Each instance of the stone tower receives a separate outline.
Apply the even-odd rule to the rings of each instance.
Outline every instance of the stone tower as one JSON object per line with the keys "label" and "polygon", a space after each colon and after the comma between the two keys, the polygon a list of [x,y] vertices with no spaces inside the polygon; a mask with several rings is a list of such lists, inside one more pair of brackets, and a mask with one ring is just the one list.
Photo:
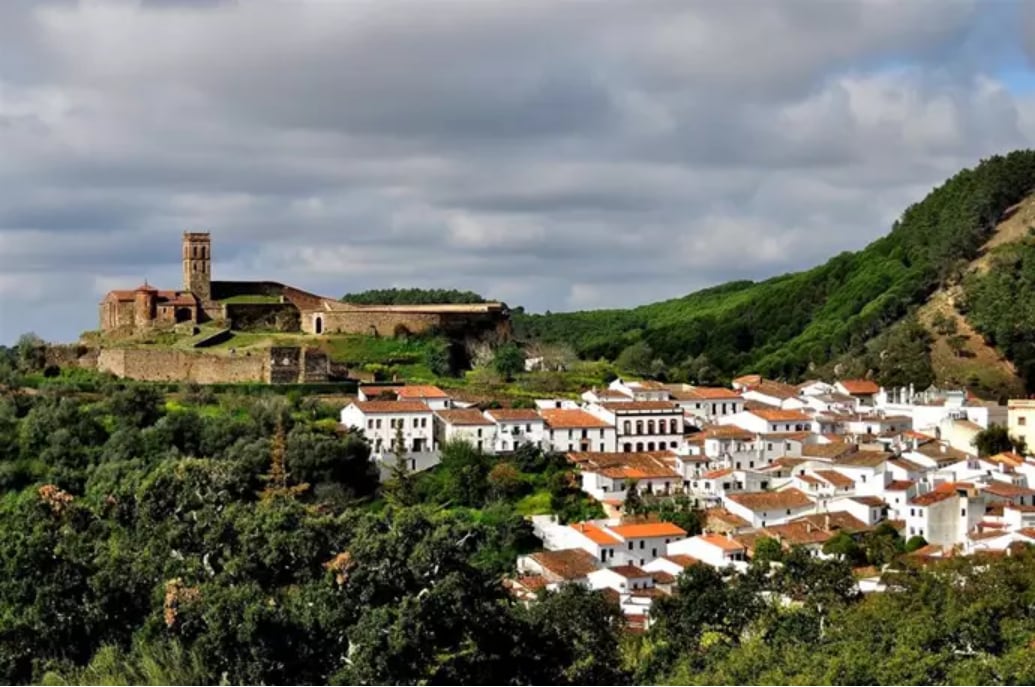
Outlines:
{"label": "stone tower", "polygon": [[156,305],[158,290],[151,286],[146,282],[134,290],[134,325],[139,328],[146,327],[152,325],[156,317]]}
{"label": "stone tower", "polygon": [[183,232],[183,255],[182,259],[183,269],[183,289],[191,293],[203,302],[211,300],[211,242],[209,233]]}

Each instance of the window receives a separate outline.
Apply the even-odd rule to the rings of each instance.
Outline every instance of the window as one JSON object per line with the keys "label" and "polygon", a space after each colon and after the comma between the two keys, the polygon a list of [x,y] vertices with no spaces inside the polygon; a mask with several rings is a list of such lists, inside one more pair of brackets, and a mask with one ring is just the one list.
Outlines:
{"label": "window", "polygon": [[583,429],[581,433],[581,438],[584,439],[588,438],[588,430],[584,429]]}
{"label": "window", "polygon": [[632,433],[631,432],[632,425],[631,421],[627,420],[623,422],[623,433],[627,435]]}
{"label": "window", "polygon": [[381,429],[382,424],[381,423],[381,419],[377,419],[375,422],[375,425],[377,429]]}
{"label": "window", "polygon": [[636,446],[636,450],[637,452],[641,452],[644,450],[644,446],[643,442],[637,442]]}
{"label": "window", "polygon": [[628,548],[629,550],[633,550],[634,548],[634,544],[631,540],[629,543],[628,541]]}
{"label": "window", "polygon": [[623,452],[624,452],[628,453],[632,451],[632,444],[628,442],[627,442],[623,444]]}
{"label": "window", "polygon": [[658,554],[657,555],[657,550],[658,549],[654,548],[652,550],[652,557],[654,557],[656,558]]}
{"label": "window", "polygon": [[645,542],[644,540],[640,540],[640,549],[644,549],[645,547]]}
{"label": "window", "polygon": [[368,425],[368,429],[373,429],[374,423],[374,421],[372,420],[368,420],[367,427]]}
{"label": "window", "polygon": [[670,448],[675,449],[678,447],[677,442],[673,441],[671,442],[670,443]]}
{"label": "window", "polygon": [[791,510],[789,509],[787,509],[786,512],[787,515],[790,515],[791,514]]}
{"label": "window", "polygon": [[961,517],[966,517],[966,508],[962,508],[961,511]]}
{"label": "window", "polygon": [[568,439],[572,439],[573,437],[573,431],[574,430],[570,429],[568,431]]}
{"label": "window", "polygon": [[1019,416],[1017,422],[1018,426],[1026,426],[1026,417],[1022,416]]}
{"label": "window", "polygon": [[648,442],[647,447],[647,451],[651,451],[655,450],[655,442]]}
{"label": "window", "polygon": [[483,434],[483,431],[480,427],[477,431],[477,435],[480,439],[481,438]]}
{"label": "window", "polygon": [[643,434],[643,421],[641,420],[637,420],[636,423],[636,434]]}
{"label": "window", "polygon": [[773,451],[773,445],[772,443],[768,443],[767,446],[767,450],[771,451],[772,449]]}
{"label": "window", "polygon": [[912,508],[910,510],[910,516],[915,516],[916,514],[915,510],[916,509]]}
{"label": "window", "polygon": [[675,434],[679,433],[679,425],[677,419],[674,418],[670,420],[670,433]]}
{"label": "window", "polygon": [[649,420],[647,423],[647,433],[650,434],[655,434],[655,424],[654,420]]}
{"label": "window", "polygon": [[529,424],[527,425],[526,426],[526,432],[531,432],[531,425]]}

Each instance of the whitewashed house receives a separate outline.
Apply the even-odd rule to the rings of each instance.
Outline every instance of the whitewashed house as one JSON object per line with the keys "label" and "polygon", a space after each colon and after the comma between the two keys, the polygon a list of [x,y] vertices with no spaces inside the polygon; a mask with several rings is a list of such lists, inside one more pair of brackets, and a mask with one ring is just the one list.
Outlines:
{"label": "whitewashed house", "polygon": [[711,534],[702,534],[672,542],[668,547],[667,555],[686,555],[702,563],[719,568],[724,568],[731,565],[742,569],[746,565],[747,555],[746,547],[729,535]]}
{"label": "whitewashed house", "polygon": [[575,451],[614,452],[616,448],[615,429],[614,425],[582,409],[557,408],[553,409],[541,409],[540,414],[544,422],[544,449],[564,453]]}
{"label": "whitewashed house", "polygon": [[590,404],[586,406],[585,411],[599,418],[615,428],[617,449],[627,453],[670,449],[674,450],[679,447],[683,434],[683,412],[670,401],[633,401],[620,403]]}
{"label": "whitewashed house", "polygon": [[494,440],[494,449],[496,453],[504,453],[513,451],[524,444],[530,444],[538,448],[544,448],[545,423],[542,417],[535,409],[491,409],[484,412],[485,417],[495,423]]}
{"label": "whitewashed house", "polygon": [[419,401],[354,401],[341,411],[341,424],[348,428],[362,430],[372,447],[371,457],[379,466],[383,480],[396,460],[393,449],[397,436],[401,436],[406,459],[412,471],[424,470],[438,464],[440,457],[434,431],[434,411],[424,403]]}
{"label": "whitewashed house", "polygon": [[435,432],[438,445],[454,441],[464,441],[476,448],[485,452],[494,453],[496,444],[495,440],[496,424],[480,411],[474,408],[465,409],[448,409],[440,410],[435,413]]}
{"label": "whitewashed house", "polygon": [[815,505],[813,499],[799,489],[788,488],[780,491],[749,492],[729,494],[723,497],[723,506],[733,514],[745,519],[755,527],[764,527],[770,524],[778,524],[813,511]]}
{"label": "whitewashed house", "polygon": [[747,410],[720,419],[718,424],[727,425],[735,425],[749,431],[764,434],[771,433],[812,431],[813,419],[799,410],[786,410],[774,408],[775,409],[759,409]]}

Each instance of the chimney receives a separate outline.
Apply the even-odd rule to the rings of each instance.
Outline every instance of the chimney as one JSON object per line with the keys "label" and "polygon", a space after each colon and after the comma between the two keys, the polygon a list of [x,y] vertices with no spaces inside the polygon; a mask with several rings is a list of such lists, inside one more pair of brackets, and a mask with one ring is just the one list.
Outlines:
{"label": "chimney", "polygon": [[829,532],[830,530],[830,517],[828,512],[825,516],[824,521],[824,527],[825,531]]}
{"label": "chimney", "polygon": [[732,541],[733,537],[732,536],[732,532],[728,530],[726,533],[726,536],[728,540]]}
{"label": "chimney", "polygon": [[805,522],[806,528],[806,532],[811,534],[812,530],[812,524],[811,520],[806,520]]}

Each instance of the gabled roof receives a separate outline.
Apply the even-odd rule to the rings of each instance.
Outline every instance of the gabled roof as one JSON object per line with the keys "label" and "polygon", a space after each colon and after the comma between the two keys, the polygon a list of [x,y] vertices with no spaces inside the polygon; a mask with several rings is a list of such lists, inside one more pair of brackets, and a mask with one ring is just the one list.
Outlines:
{"label": "gabled roof", "polygon": [[683,567],[684,569],[698,563],[699,561],[691,556],[683,554],[668,554],[661,557]]}
{"label": "gabled roof", "polygon": [[892,454],[886,453],[879,451],[861,450],[854,453],[839,458],[834,461],[837,465],[848,467],[864,467],[875,468],[887,462],[892,458]]}
{"label": "gabled roof", "polygon": [[796,387],[778,382],[770,381],[766,380],[751,387],[750,391],[764,395],[785,400],[798,397],[798,391]]}
{"label": "gabled roof", "polygon": [[625,540],[637,538],[670,537],[683,537],[687,535],[686,531],[671,522],[656,522],[654,523],[645,523],[610,526],[607,529]]}
{"label": "gabled roof", "polygon": [[692,387],[694,388],[670,392],[673,398],[684,400],[698,399],[703,400],[742,400],[741,393],[734,390],[721,387]]}
{"label": "gabled roof", "polygon": [[584,522],[586,523],[574,523],[568,526],[575,531],[585,536],[593,542],[599,545],[612,545],[621,543],[617,538],[609,534],[599,527],[592,523]]}
{"label": "gabled roof", "polygon": [[853,488],[855,484],[854,480],[834,470],[814,470],[815,474],[823,480],[837,488]]}
{"label": "gabled roof", "polygon": [[542,568],[555,576],[564,580],[573,580],[581,578],[600,568],[600,564],[594,556],[583,549],[575,548],[547,551],[539,551],[530,555]]}
{"label": "gabled roof", "polygon": [[983,491],[993,495],[1005,498],[1012,498],[1024,496],[1031,496],[1035,495],[1035,490],[1015,485],[997,480],[992,480],[983,486]]}
{"label": "gabled roof", "polygon": [[496,421],[537,422],[543,421],[543,419],[535,409],[526,409],[505,408],[501,409],[492,409],[485,411],[489,416]]}
{"label": "gabled roof", "polygon": [[860,379],[851,379],[847,380],[840,380],[839,384],[851,395],[872,395],[880,392],[880,387],[874,382],[870,380]]}
{"label": "gabled roof", "polygon": [[436,386],[428,385],[413,385],[411,386],[394,387],[394,390],[400,400],[407,399],[418,399],[422,398],[433,399],[442,399],[449,398],[448,394]]}
{"label": "gabled roof", "polygon": [[408,413],[432,413],[431,409],[424,403],[419,401],[354,401],[353,404],[365,414],[385,414]]}
{"label": "gabled roof", "polygon": [[651,573],[649,573],[636,566],[630,565],[622,565],[609,568],[611,572],[615,573],[626,579],[651,577]]}
{"label": "gabled roof", "polygon": [[624,402],[606,402],[599,404],[605,409],[616,414],[632,414],[645,411],[662,411],[681,412],[679,408],[671,402],[667,401],[628,401]]}
{"label": "gabled roof", "polygon": [[895,480],[885,485],[885,491],[907,491],[915,486],[916,482],[911,480]]}
{"label": "gabled roof", "polygon": [[548,427],[555,428],[599,428],[614,427],[611,424],[581,409],[544,409],[539,412]]}
{"label": "gabled roof", "polygon": [[465,409],[446,409],[437,411],[436,415],[448,424],[458,426],[483,426],[485,425],[494,426],[493,422],[484,416],[482,412],[473,408],[467,408]]}
{"label": "gabled roof", "polygon": [[803,492],[793,487],[779,492],[749,492],[727,495],[726,498],[752,511],[770,511],[774,510],[803,508],[812,505],[813,501]]}
{"label": "gabled roof", "polygon": [[702,541],[720,548],[728,552],[733,552],[742,551],[745,549],[744,545],[734,540],[723,535],[715,534],[703,534],[696,537]]}
{"label": "gabled roof", "polygon": [[796,410],[768,409],[755,409],[747,412],[770,422],[810,422],[813,418],[801,412]]}

